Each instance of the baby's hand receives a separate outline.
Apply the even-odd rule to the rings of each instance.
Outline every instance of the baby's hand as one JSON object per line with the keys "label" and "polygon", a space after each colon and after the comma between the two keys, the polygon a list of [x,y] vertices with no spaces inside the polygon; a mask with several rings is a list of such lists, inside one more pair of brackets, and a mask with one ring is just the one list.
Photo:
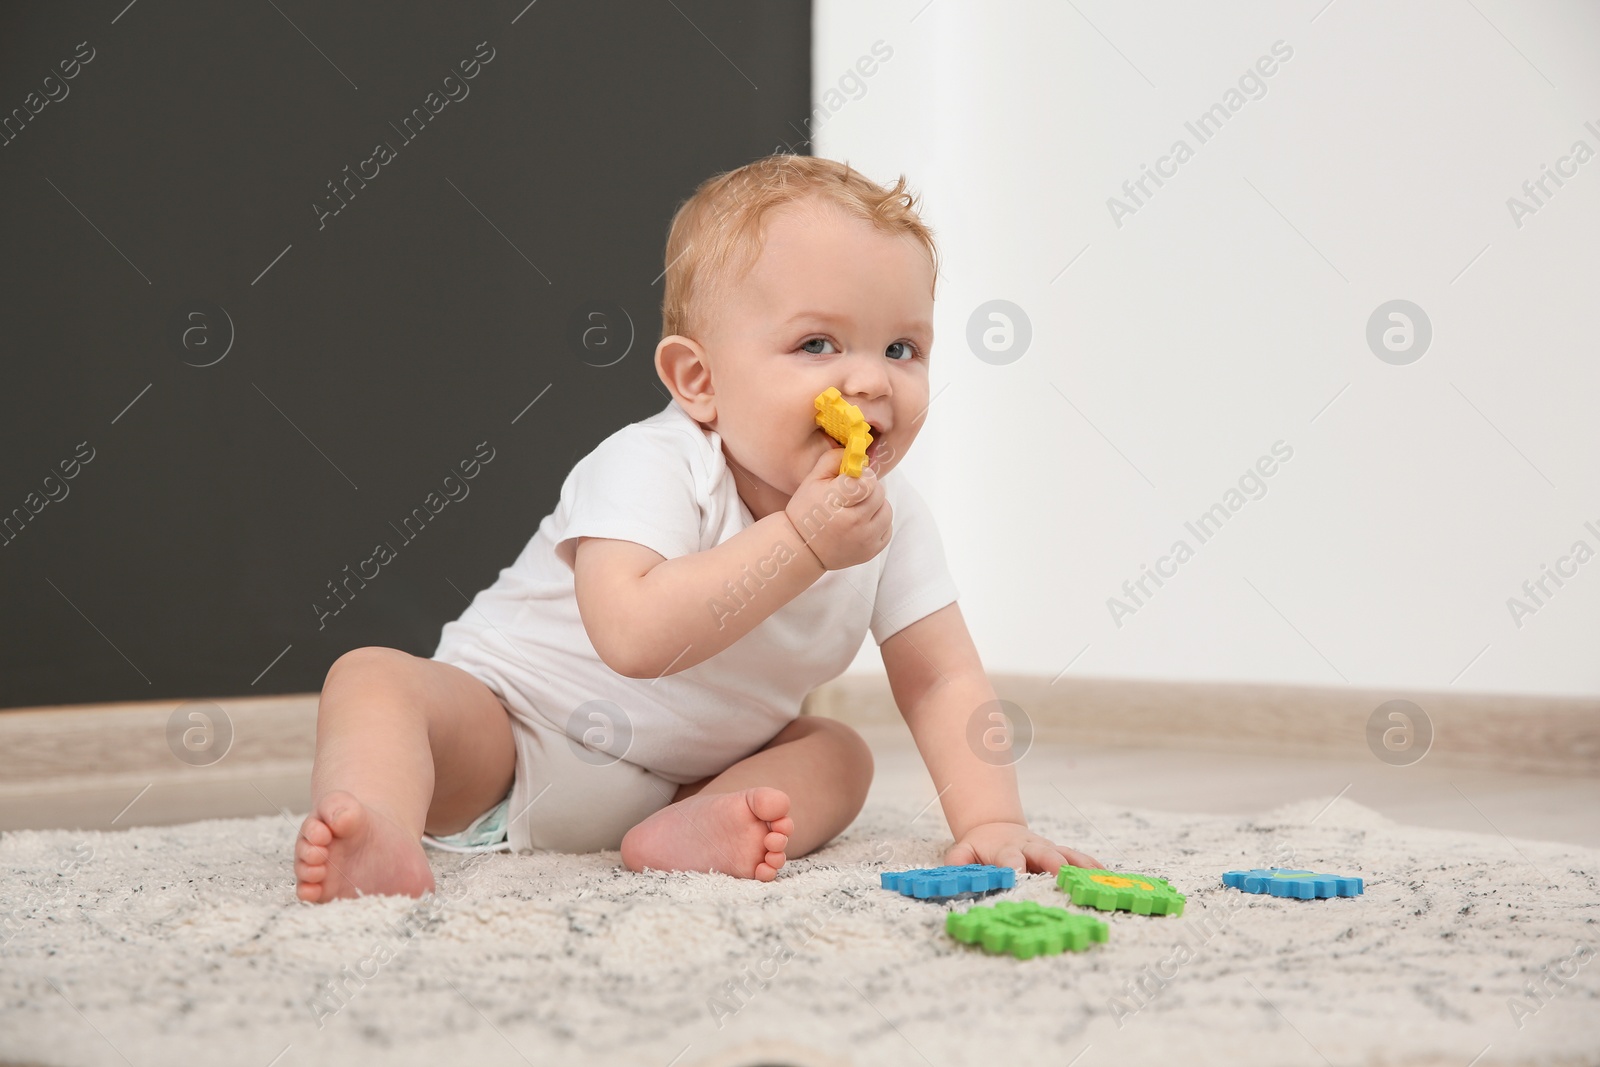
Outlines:
{"label": "baby's hand", "polygon": [[888,543],[892,528],[892,510],[874,472],[867,466],[859,478],[837,474],[844,448],[834,448],[823,454],[791,497],[785,511],[801,538],[828,571],[857,565],[875,557]]}
{"label": "baby's hand", "polygon": [[1011,867],[1021,874],[1036,872],[1056,874],[1063,864],[1092,869],[1104,869],[1098,861],[1087,854],[1060,847],[1018,823],[996,822],[973,827],[945,854],[944,863],[951,866],[978,863]]}

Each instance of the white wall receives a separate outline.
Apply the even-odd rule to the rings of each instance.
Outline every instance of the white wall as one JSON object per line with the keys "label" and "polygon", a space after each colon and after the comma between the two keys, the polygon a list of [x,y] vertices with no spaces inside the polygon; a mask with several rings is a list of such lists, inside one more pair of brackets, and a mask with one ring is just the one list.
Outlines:
{"label": "white wall", "polygon": [[[937,512],[966,615],[989,670],[1114,676],[1600,694],[1600,556],[1535,604],[1521,588],[1580,541],[1600,553],[1600,298],[1600,155],[1586,162],[1534,212],[1514,221],[1506,201],[1581,142],[1600,154],[1600,8],[1592,3],[1441,2],[1225,5],[1010,2],[817,0],[814,149],[886,182],[903,172],[921,194],[946,260],[937,303],[931,420],[903,466]],[[1370,315],[1392,298],[1419,304],[1433,325],[1431,347],[1406,366],[1380,361],[1365,339]],[[965,338],[974,309],[995,298],[1019,305],[1032,325],[1031,347],[1005,366],[980,360]],[[1184,528],[1280,440],[1294,453],[1206,544]],[[1280,40],[1293,53],[1205,144],[1186,128]],[[1114,621],[1107,601],[1182,538],[1195,552],[1135,613]],[[1195,154],[1117,225],[1107,201],[1181,139]],[[852,670],[882,670],[870,640]],[[1514,621],[1510,596],[1536,610]]]}

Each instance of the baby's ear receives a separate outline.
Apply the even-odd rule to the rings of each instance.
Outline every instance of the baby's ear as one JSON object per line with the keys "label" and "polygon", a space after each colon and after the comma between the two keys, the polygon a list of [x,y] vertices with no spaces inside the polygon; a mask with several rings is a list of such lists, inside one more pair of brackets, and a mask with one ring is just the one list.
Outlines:
{"label": "baby's ear", "polygon": [[655,364],[658,375],[680,405],[690,416],[703,423],[715,422],[716,416],[716,400],[707,351],[699,342],[682,335],[671,335],[662,339],[656,349]]}

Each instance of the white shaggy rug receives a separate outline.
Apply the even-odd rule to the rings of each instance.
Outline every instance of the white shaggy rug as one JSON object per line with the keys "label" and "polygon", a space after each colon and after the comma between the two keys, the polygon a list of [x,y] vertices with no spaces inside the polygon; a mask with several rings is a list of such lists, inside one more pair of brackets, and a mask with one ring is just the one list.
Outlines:
{"label": "white shaggy rug", "polygon": [[[582,1064],[693,1067],[752,1064],[954,1067],[965,1064],[1139,1065],[1600,1064],[1599,850],[1401,826],[1349,801],[1322,798],[1253,818],[1142,812],[1088,803],[1081,814],[1126,850],[1125,866],[1166,877],[1190,898],[1182,918],[1110,915],[1111,941],[1081,953],[1019,961],[956,943],[942,932],[945,908],[877,889],[877,872],[940,863],[935,817],[873,803],[843,838],[764,884],[717,875],[628,873],[615,854],[472,857],[432,853],[440,891],[432,902],[379,897],[312,907],[294,901],[289,851],[298,817],[221,820],[112,833],[16,832],[0,837],[0,1063],[66,1065],[201,1063],[250,1067],[362,1063]],[[1247,895],[1220,886],[1222,871],[1278,864],[1363,876],[1364,897],[1311,902]],[[997,898],[1070,905],[1047,875],[1031,875]],[[1035,827],[1061,840],[1100,841],[1086,826],[1040,818]]]}

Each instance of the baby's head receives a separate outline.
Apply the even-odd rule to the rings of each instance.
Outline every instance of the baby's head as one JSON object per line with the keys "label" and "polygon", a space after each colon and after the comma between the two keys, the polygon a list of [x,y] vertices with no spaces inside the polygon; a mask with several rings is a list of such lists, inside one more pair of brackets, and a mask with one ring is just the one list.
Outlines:
{"label": "baby's head", "polygon": [[919,218],[903,177],[886,190],[837,160],[775,154],[709,179],[677,210],[666,247],[663,335],[655,355],[658,373],[688,415],[719,433],[741,496],[757,518],[781,509],[823,452],[838,446],[815,425],[813,399],[831,385],[873,425],[872,467],[879,476],[893,468],[915,440],[929,403],[928,367],[937,258],[932,232]]}

